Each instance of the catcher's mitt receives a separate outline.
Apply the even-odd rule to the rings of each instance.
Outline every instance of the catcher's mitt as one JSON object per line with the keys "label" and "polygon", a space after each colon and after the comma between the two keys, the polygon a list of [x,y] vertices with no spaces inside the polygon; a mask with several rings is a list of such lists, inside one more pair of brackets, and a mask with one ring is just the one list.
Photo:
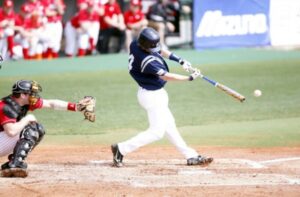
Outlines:
{"label": "catcher's mitt", "polygon": [[76,108],[77,106],[77,111],[79,111],[83,113],[85,118],[86,119],[92,122],[95,122],[96,117],[95,112],[96,99],[94,97],[90,96],[85,96],[83,99],[78,102]]}

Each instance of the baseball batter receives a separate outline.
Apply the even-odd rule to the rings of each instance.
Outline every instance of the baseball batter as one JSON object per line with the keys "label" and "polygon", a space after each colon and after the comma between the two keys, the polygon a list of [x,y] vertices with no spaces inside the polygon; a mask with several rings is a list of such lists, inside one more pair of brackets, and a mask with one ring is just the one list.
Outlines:
{"label": "baseball batter", "polygon": [[0,157],[7,156],[9,161],[5,163],[1,166],[1,173],[3,177],[25,177],[28,175],[27,170],[27,165],[24,160],[27,156],[39,143],[43,138],[45,131],[43,127],[32,114],[26,114],[30,111],[33,111],[37,109],[48,108],[59,110],[80,111],[84,113],[85,118],[91,121],[95,121],[95,116],[93,116],[94,106],[93,98],[89,97],[84,99],[78,103],[72,103],[59,100],[48,100],[40,98],[39,94],[42,90],[41,86],[36,81],[23,80],[19,80],[12,86],[12,94],[5,97],[0,100]]}
{"label": "baseball batter", "polygon": [[167,137],[184,156],[187,160],[187,165],[200,165],[212,163],[213,159],[201,156],[193,149],[187,146],[187,145],[177,130],[174,118],[168,106],[169,99],[164,87],[167,81],[192,81],[201,75],[200,71],[198,69],[194,69],[192,74],[188,76],[181,75],[169,72],[168,66],[164,60],[163,57],[179,62],[185,70],[192,70],[190,63],[180,58],[169,51],[160,49],[159,43],[160,39],[158,32],[151,28],[145,28],[139,35],[138,39],[132,42],[130,46],[129,63],[129,73],[139,86],[139,89],[137,95],[139,103],[147,112],[149,124],[149,128],[147,130],[128,140],[111,146],[113,157],[114,166],[119,167],[123,166],[123,156],[124,156],[143,146],[158,140],[162,138],[165,133]]}

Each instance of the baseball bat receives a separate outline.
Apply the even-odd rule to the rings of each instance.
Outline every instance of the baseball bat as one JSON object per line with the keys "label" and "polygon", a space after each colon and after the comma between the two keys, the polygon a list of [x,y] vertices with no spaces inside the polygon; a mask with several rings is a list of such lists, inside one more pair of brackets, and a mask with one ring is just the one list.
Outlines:
{"label": "baseball bat", "polygon": [[244,96],[230,88],[224,85],[213,80],[208,78],[208,77],[201,74],[200,77],[214,86],[222,90],[229,95],[238,100],[241,102],[245,101],[246,98]]}

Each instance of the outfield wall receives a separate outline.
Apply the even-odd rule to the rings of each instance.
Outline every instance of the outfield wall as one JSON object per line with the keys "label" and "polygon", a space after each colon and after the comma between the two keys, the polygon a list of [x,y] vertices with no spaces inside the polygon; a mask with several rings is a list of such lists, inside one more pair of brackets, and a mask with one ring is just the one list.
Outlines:
{"label": "outfield wall", "polygon": [[242,0],[231,0],[230,2],[221,0],[195,0],[194,2],[193,33],[194,45],[195,49],[208,48],[247,47],[268,46],[281,47],[285,46],[294,47],[300,46],[300,1],[298,0]]}

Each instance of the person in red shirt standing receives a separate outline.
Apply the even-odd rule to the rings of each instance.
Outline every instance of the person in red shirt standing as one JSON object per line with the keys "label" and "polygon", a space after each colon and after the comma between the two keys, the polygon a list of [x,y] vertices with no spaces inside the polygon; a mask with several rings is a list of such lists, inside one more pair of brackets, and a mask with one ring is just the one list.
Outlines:
{"label": "person in red shirt standing", "polygon": [[0,36],[1,40],[0,48],[2,48],[1,52],[3,57],[5,58],[7,50],[9,53],[9,58],[13,58],[14,54],[13,47],[14,49],[14,30],[13,30],[15,23],[15,13],[13,9],[14,5],[12,0],[5,0],[3,4],[3,8],[0,8],[0,34],[3,36]]}
{"label": "person in red shirt standing", "polygon": [[36,54],[36,50],[38,42],[38,35],[37,30],[38,28],[36,22],[33,17],[35,17],[31,14],[31,10],[28,4],[25,4],[21,6],[20,13],[16,17],[15,27],[14,28],[16,33],[15,37],[17,42],[21,44],[23,52],[23,56],[24,60],[33,59],[35,54]]}
{"label": "person in red shirt standing", "polygon": [[45,9],[40,0],[29,0],[22,5],[26,6],[29,12],[31,19],[30,25],[28,25],[28,29],[30,29],[32,35],[30,39],[30,45],[28,53],[30,57],[30,59],[43,59],[42,54],[47,50],[49,43],[48,36],[47,38],[47,33],[45,33],[45,24],[46,22],[44,12],[45,14]]}
{"label": "person in red shirt standing", "polygon": [[141,1],[139,0],[131,0],[130,2],[129,9],[124,13],[124,17],[126,28],[126,48],[128,52],[129,50],[129,46],[133,39],[137,38],[138,35],[142,29],[146,27],[148,23],[147,19],[145,19],[145,16],[141,9]]}
{"label": "person in red shirt standing", "polygon": [[[80,21],[79,23],[80,17],[80,13],[88,9],[88,0],[77,0],[77,8],[78,10],[76,14],[70,18],[70,19],[66,24],[64,30],[65,43],[65,47],[64,51],[66,56],[69,57],[74,57],[72,56],[76,55],[76,50],[78,51],[77,54],[78,56],[79,52],[77,48],[78,48],[77,44],[78,45],[77,37],[78,33],[77,31],[80,27]],[[84,53],[84,51],[82,51],[79,53]]]}
{"label": "person in red shirt standing", "polygon": [[66,25],[65,31],[66,45],[65,52],[68,57],[72,57],[75,53],[77,48],[77,56],[81,57],[86,55],[87,53],[92,54],[95,48],[95,44],[94,37],[99,34],[99,14],[96,10],[96,5],[92,2],[87,2],[87,9],[79,10],[77,14],[71,18],[71,19]]}
{"label": "person in red shirt standing", "polygon": [[48,38],[47,41],[48,48],[44,51],[43,56],[43,58],[57,58],[59,50],[60,50],[62,37],[63,30],[62,21],[62,17],[64,13],[66,7],[63,0],[41,0],[41,2],[44,8],[44,15],[45,15],[47,19],[47,23],[45,24],[45,28],[44,32],[45,32]]}
{"label": "person in red shirt standing", "polygon": [[109,0],[104,6],[104,16],[100,18],[100,30],[99,39],[97,45],[97,49],[100,53],[104,54],[109,53],[109,46],[110,38],[113,36],[118,37],[118,41],[116,50],[112,52],[120,52],[124,44],[125,40],[125,31],[126,27],[124,22],[124,18],[119,5],[116,1],[117,0]]}
{"label": "person in red shirt standing", "polygon": [[24,160],[27,156],[39,143],[44,138],[45,130],[41,124],[37,120],[33,114],[26,114],[37,109],[51,108],[49,109],[59,110],[80,111],[80,105],[76,103],[72,103],[60,100],[48,100],[40,98],[39,94],[42,90],[41,86],[37,82],[29,80],[19,80],[12,86],[12,94],[5,97],[0,100],[0,157],[8,156],[9,161],[5,163],[1,166],[1,173],[3,177],[26,177],[28,174],[27,169],[27,165]]}

